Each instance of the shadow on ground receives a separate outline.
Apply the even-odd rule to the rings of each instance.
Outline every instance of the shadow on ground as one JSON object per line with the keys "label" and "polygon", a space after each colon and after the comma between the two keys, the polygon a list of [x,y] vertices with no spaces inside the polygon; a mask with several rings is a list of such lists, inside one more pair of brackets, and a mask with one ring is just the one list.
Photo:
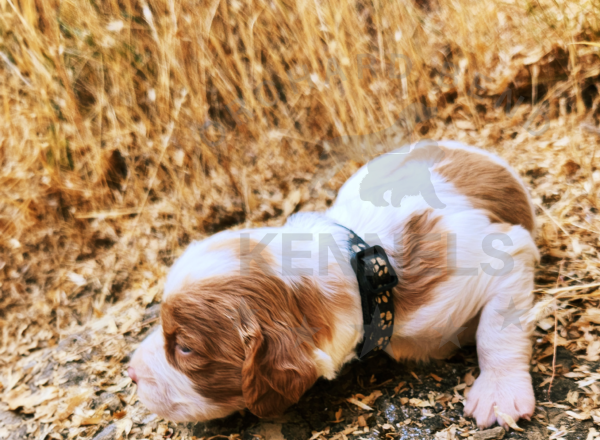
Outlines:
{"label": "shadow on ground", "polygon": [[[223,438],[239,433],[239,439],[300,440],[310,439],[315,432],[326,431],[322,438],[343,438],[340,434],[350,426],[356,425],[361,415],[368,428],[368,433],[362,426],[345,436],[350,439],[376,439],[380,438],[419,439],[435,439],[435,434],[453,425],[460,426],[455,438],[461,438],[460,433],[475,429],[472,419],[463,419],[463,404],[450,401],[437,402],[429,396],[456,395],[455,388],[470,371],[475,371],[476,363],[474,349],[464,349],[449,361],[426,364],[399,364],[382,354],[366,362],[354,362],[346,367],[335,381],[321,380],[294,406],[280,419],[261,420],[247,412],[207,423],[178,425],[181,434],[208,439],[212,437]],[[524,432],[510,431],[503,437],[513,439],[547,439],[555,433],[549,426],[566,430],[567,434],[557,438],[572,439],[586,439],[589,430],[593,425],[591,421],[582,422],[573,420],[560,408],[538,406],[531,422],[518,421]],[[551,401],[557,403],[565,399],[569,391],[577,389],[577,384],[572,380],[557,375],[554,381],[551,394]],[[346,400],[356,394],[368,395],[378,389],[382,394],[372,405],[373,411],[363,410]],[[538,403],[548,402],[548,385],[540,386],[547,376],[534,374],[534,386]],[[417,399],[424,403],[434,401],[433,406],[415,407],[416,400],[407,403],[406,399]],[[398,389],[402,381],[407,384]],[[341,417],[335,418],[341,409]],[[474,437],[479,438],[501,438],[497,437]]]}

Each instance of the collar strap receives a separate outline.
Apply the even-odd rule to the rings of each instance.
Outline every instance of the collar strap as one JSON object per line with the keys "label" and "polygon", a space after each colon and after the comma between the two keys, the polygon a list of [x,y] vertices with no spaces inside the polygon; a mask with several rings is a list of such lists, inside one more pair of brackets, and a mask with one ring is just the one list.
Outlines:
{"label": "collar strap", "polygon": [[365,359],[386,348],[393,334],[394,314],[393,288],[398,284],[398,278],[383,248],[377,245],[371,247],[353,231],[343,226],[349,233],[349,242],[350,262],[358,280],[363,316],[364,336],[362,341],[357,348],[357,354],[360,359]]}

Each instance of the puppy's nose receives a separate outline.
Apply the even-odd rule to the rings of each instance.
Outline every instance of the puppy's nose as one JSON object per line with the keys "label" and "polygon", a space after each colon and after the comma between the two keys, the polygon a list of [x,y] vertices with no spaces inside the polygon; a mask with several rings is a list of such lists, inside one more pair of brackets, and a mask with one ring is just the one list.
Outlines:
{"label": "puppy's nose", "polygon": [[137,376],[133,367],[130,366],[127,371],[128,375],[131,379],[133,382],[137,384],[138,381]]}

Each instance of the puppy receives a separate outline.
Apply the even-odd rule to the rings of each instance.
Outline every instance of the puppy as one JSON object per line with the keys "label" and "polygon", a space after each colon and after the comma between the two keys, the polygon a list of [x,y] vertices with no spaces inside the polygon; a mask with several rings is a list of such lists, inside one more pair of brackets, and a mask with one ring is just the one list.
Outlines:
{"label": "puppy", "polygon": [[259,417],[278,416],[298,400],[320,377],[334,379],[344,364],[356,358],[365,330],[359,284],[350,262],[349,237],[355,233],[370,245],[382,245],[399,280],[392,292],[394,316],[393,334],[384,351],[398,361],[446,358],[461,344],[476,342],[481,373],[467,395],[465,410],[483,429],[497,422],[506,427],[506,422],[495,414],[494,407],[514,419],[532,417],[535,402],[529,370],[534,323],[527,313],[532,307],[533,272],[539,257],[534,241],[534,210],[524,184],[503,160],[487,152],[450,141],[426,141],[381,156],[357,171],[342,187],[333,206],[326,213],[297,213],[282,227],[221,232],[201,242],[193,242],[173,266],[166,280],[161,311],[162,326],[144,340],[133,356],[128,373],[137,384],[139,399],[153,412],[172,421],[201,421],[223,417],[246,407]]}

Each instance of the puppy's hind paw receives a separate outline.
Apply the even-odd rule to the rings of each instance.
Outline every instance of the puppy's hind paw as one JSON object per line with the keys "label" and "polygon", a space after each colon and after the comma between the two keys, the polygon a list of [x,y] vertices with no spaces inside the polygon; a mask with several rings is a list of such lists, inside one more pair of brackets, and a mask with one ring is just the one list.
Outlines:
{"label": "puppy's hind paw", "polygon": [[474,417],[479,428],[486,428],[491,426],[496,422],[507,430],[509,426],[502,417],[496,415],[495,409],[513,418],[515,422],[522,418],[530,419],[535,409],[535,400],[530,373],[509,374],[500,376],[487,372],[482,372],[475,382],[468,394],[464,410],[465,415]]}

